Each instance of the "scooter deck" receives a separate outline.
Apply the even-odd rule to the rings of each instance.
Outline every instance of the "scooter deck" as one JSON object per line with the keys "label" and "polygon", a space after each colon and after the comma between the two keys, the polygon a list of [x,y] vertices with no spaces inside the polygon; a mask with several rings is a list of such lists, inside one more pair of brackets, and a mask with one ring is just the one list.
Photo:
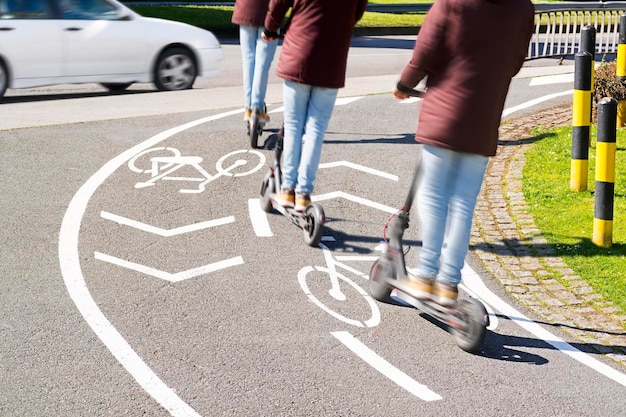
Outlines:
{"label": "scooter deck", "polygon": [[415,308],[442,322],[455,327],[459,327],[460,325],[457,318],[458,312],[458,308],[455,306],[448,307],[440,305],[432,300],[424,300],[413,297],[408,292],[407,287],[396,279],[388,279],[387,281],[389,285],[395,289],[395,296],[406,303]]}

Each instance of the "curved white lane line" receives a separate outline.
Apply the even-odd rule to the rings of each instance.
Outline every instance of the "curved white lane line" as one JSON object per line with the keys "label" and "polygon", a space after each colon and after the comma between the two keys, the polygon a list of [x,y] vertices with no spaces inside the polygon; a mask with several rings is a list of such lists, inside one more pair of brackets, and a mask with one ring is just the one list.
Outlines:
{"label": "curved white lane line", "polygon": [[626,375],[603,363],[576,348],[555,335],[546,330],[540,325],[524,315],[520,312],[505,302],[487,288],[482,281],[479,275],[474,272],[469,266],[463,275],[463,279],[481,299],[505,315],[518,325],[530,333],[554,347],[556,349],[618,383],[626,387]]}
{"label": "curved white lane line", "polygon": [[523,110],[552,99],[568,95],[573,95],[573,90],[567,90],[569,91],[560,92],[547,95],[534,99],[510,108],[505,109],[502,114],[502,117],[505,117],[515,112]]}
{"label": "curved white lane line", "polygon": [[135,379],[155,400],[176,417],[199,417],[200,415],[176,395],[143,361],[103,314],[90,294],[80,267],[78,248],[80,225],[90,199],[101,184],[120,167],[137,153],[187,129],[215,120],[240,113],[240,109],[197,120],[165,131],[129,149],[108,162],[82,185],[71,201],[64,216],[59,235],[59,262],[64,281],[71,298],[91,328],[114,356]]}

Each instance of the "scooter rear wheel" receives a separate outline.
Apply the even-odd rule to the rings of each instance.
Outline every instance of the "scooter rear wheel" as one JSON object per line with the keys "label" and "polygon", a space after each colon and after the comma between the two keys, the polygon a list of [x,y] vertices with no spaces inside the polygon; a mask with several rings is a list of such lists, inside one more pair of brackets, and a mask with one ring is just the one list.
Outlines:
{"label": "scooter rear wheel", "polygon": [[460,327],[452,327],[452,332],[458,346],[463,350],[470,353],[474,353],[482,348],[486,334],[486,322],[487,312],[483,304],[479,301],[472,298],[459,300],[458,315]]}
{"label": "scooter rear wheel", "polygon": [[317,247],[322,238],[325,219],[323,208],[318,203],[313,203],[307,207],[304,214],[305,220],[303,230],[305,242],[312,247]]}
{"label": "scooter rear wheel", "polygon": [[391,275],[388,267],[378,259],[374,263],[371,268],[369,276],[369,294],[375,299],[381,302],[389,302],[392,289],[392,287],[385,283],[385,278]]}

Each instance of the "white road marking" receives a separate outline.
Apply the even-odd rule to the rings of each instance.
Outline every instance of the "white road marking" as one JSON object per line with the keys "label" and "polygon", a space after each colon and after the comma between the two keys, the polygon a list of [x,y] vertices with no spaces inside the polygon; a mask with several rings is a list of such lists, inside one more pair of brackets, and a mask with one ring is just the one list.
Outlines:
{"label": "white road marking", "polygon": [[235,222],[234,216],[225,217],[218,219],[196,223],[171,229],[165,229],[149,225],[144,223],[111,213],[105,211],[101,211],[101,217],[105,219],[113,221],[119,224],[128,226],[164,237],[169,237],[191,232],[199,231],[203,229],[222,225]]}
{"label": "white road marking", "polygon": [[331,332],[332,335],[368,364],[395,383],[406,390],[413,395],[425,401],[435,401],[443,399],[440,395],[431,390],[425,385],[419,383],[381,357],[349,333],[344,331]]}
{"label": "white road marking", "polygon": [[530,333],[549,344],[559,351],[569,356],[579,362],[593,369],[601,374],[626,387],[626,375],[603,363],[576,348],[555,335],[546,330],[541,326],[505,302],[487,288],[477,274],[470,267],[466,265],[465,272],[462,279],[483,300],[511,319],[511,320]]}
{"label": "white road marking", "polygon": [[515,112],[523,110],[529,108],[546,101],[563,96],[569,95],[573,95],[573,90],[569,90],[563,92],[555,93],[540,97],[510,108],[505,109],[502,114],[502,117],[505,117]]}
{"label": "white road marking", "polygon": [[131,148],[109,161],[84,183],[73,197],[63,218],[59,236],[59,262],[64,281],[70,296],[90,327],[107,348],[144,390],[172,415],[176,417],[201,417],[198,413],[187,404],[151,370],[104,315],[90,294],[81,269],[78,248],[80,226],[90,199],[103,182],[136,154],[166,139],[187,129],[209,122],[241,113],[240,109],[200,119],[162,132]]}
{"label": "white road marking", "polygon": [[316,202],[338,198],[344,198],[362,205],[370,207],[389,213],[395,213],[398,211],[397,208],[391,207],[377,202],[340,191],[333,192],[311,196],[312,201]]}
{"label": "white road marking", "polygon": [[529,86],[536,86],[552,84],[565,83],[574,83],[574,73],[568,73],[566,74],[562,74],[546,76],[532,78],[530,82],[529,81]]}
{"label": "white road marking", "polygon": [[253,229],[257,237],[272,237],[273,233],[269,224],[269,221],[265,212],[261,209],[260,204],[260,198],[254,198],[248,200],[249,215]]}
{"label": "white road marking", "polygon": [[336,162],[323,163],[319,164],[319,169],[324,169],[340,167],[347,167],[352,169],[357,170],[384,178],[392,180],[398,182],[398,176],[391,174],[372,168],[367,167],[362,165],[347,161],[334,161]]}
{"label": "white road marking", "polygon": [[[355,96],[353,97],[338,97],[335,102],[335,106],[339,106],[349,104],[353,102],[363,98],[365,96]],[[269,114],[276,113],[280,113],[284,112],[284,106],[281,106],[268,112]]]}
{"label": "white road marking", "polygon": [[97,252],[94,253],[95,259],[110,263],[121,267],[139,272],[174,283],[230,267],[243,264],[244,262],[241,256],[231,258],[176,273],[171,273],[163,271],[147,266],[125,260],[109,255]]}

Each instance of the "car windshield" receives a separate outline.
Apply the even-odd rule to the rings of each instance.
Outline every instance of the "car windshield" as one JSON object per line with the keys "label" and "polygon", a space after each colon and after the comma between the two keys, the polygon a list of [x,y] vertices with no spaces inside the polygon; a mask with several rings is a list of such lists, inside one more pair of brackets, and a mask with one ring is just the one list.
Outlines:
{"label": "car windshield", "polygon": [[125,17],[124,10],[105,0],[0,0],[0,19],[52,19],[56,18],[67,19],[92,20],[117,20]]}

